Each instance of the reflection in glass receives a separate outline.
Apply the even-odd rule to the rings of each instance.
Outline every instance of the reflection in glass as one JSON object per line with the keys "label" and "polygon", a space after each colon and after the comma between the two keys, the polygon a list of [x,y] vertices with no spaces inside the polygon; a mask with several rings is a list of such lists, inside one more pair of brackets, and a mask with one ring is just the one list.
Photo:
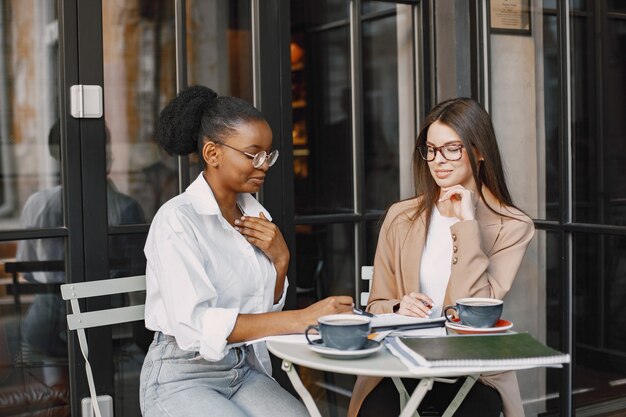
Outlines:
{"label": "reflection in glass", "polygon": [[293,109],[294,128],[299,123],[305,123],[307,141],[301,144],[294,139],[295,206],[297,214],[317,214],[353,211],[352,189],[353,190],[351,131],[350,89],[348,27],[334,29],[317,33],[308,33],[306,43],[316,47],[306,51],[306,106]]}
{"label": "reflection in glass", "polygon": [[607,8],[609,12],[626,12],[626,3],[622,0],[607,0]]}
{"label": "reflection in glass", "polygon": [[187,35],[188,41],[187,51],[188,79],[188,85],[204,85],[213,89],[221,95],[229,95],[238,97],[252,103],[253,97],[251,20],[251,11],[250,0],[219,0],[210,2],[197,0],[188,1],[187,13],[188,17]]}
{"label": "reflection in glass", "polygon": [[322,25],[348,19],[349,15],[349,2],[344,0],[321,0],[313,2],[309,0],[293,0],[290,2],[291,14],[291,18],[292,26],[297,27],[305,25],[310,26]]}
{"label": "reflection in glass", "polygon": [[381,226],[384,220],[384,215],[381,215],[381,219],[374,221],[370,221],[366,223],[366,256],[364,261],[364,265],[373,265]]}
{"label": "reflection in glass", "polygon": [[[28,2],[13,0],[0,2],[0,128],[0,229],[41,229],[63,226],[62,187],[59,171],[60,160],[58,126],[52,127],[59,116],[58,101],[58,23],[54,1]],[[64,238],[38,239],[0,242],[0,415],[47,415],[70,416],[70,396],[69,392],[65,302],[60,298],[59,284],[64,282]]]}
{"label": "reflection in glass", "polygon": [[626,351],[626,338],[623,330],[626,326],[626,315],[624,311],[626,300],[626,237],[622,236],[575,234],[574,239],[574,311],[575,357],[574,391],[584,388],[581,393],[575,395],[574,400],[575,404],[587,404],[605,400],[623,398],[626,394],[626,386],[614,381],[623,381],[626,376],[626,363],[623,356]]}
{"label": "reflection in glass", "polygon": [[[577,81],[573,83],[573,127],[572,131],[574,150],[573,166],[575,175],[574,180],[574,212],[575,220],[581,222],[620,225],[626,225],[626,174],[623,168],[626,161],[626,143],[623,139],[626,128],[626,120],[623,116],[623,109],[626,105],[626,100],[623,92],[626,88],[626,21],[605,15],[601,20],[591,15],[572,17],[572,77]],[[602,44],[595,42],[595,34],[600,31],[604,34]]]}
{"label": "reflection in glass", "polygon": [[369,13],[380,12],[394,9],[396,8],[396,4],[392,2],[384,2],[368,0],[362,0],[362,14],[365,15]]}
{"label": "reflection in glass", "polygon": [[[175,54],[173,8],[173,0],[166,0],[159,2],[143,2],[141,8],[131,2],[102,2],[105,119],[111,144],[110,158],[107,163],[109,185],[115,187],[115,191],[131,197],[138,203],[143,212],[142,218],[135,218],[131,221],[142,223],[151,219],[161,204],[177,194],[177,167],[175,158],[164,154],[154,140],[154,128],[160,109],[175,93]],[[120,224],[118,220],[109,218],[109,224]]]}
{"label": "reflection in glass", "polygon": [[296,225],[296,247],[297,281],[298,307],[303,308],[314,302],[331,295],[354,295],[354,224],[330,224],[328,225]]}
{"label": "reflection in glass", "polygon": [[[145,354],[153,338],[153,333],[145,328],[143,321],[113,326],[113,363],[115,399],[114,404],[115,410],[114,414],[121,416],[140,416],[139,399],[138,393],[139,387],[139,375]],[[109,236],[109,261],[112,277],[119,277],[139,275],[145,274],[146,261],[143,252],[146,236],[145,234],[122,234]],[[145,300],[145,291],[140,291],[127,294],[111,300],[112,304],[116,307],[144,304]]]}
{"label": "reflection in glass", "polygon": [[[537,230],[518,273],[512,292],[519,291],[523,292],[526,298],[521,305],[505,305],[505,314],[511,314],[519,307],[524,314],[531,313],[536,308],[537,314],[525,323],[523,317],[516,312],[513,319],[515,328],[519,331],[528,331],[553,348],[563,350],[563,302],[562,293],[563,289],[560,238],[559,233]],[[545,368],[517,372],[522,398],[525,404],[526,415],[558,415],[560,407],[559,394],[562,387],[562,370]],[[545,283],[545,288],[539,284],[539,288],[525,286],[527,278],[538,276],[538,283]],[[529,290],[538,292],[538,301],[531,297],[531,301],[526,302]],[[504,303],[513,302],[511,297],[507,296]]]}
{"label": "reflection in glass", "polygon": [[[606,55],[603,61],[603,98],[602,107],[603,111],[602,126],[605,141],[603,159],[605,165],[604,178],[607,193],[609,210],[607,223],[619,225],[626,225],[626,169],[626,143],[625,139],[626,125],[626,118],[623,117],[626,106],[626,61],[626,20],[622,17],[610,17],[606,19],[607,28],[605,37],[602,44]],[[626,11],[626,5],[622,1],[622,11]]]}
{"label": "reflection in glass", "polygon": [[0,242],[0,304],[4,306],[0,310],[0,379],[2,387],[0,394],[11,401],[0,401],[0,415],[27,415],[22,413],[43,413],[53,412],[60,416],[70,416],[69,373],[67,355],[67,331],[65,303],[60,296],[59,283],[64,281],[63,238]]}
{"label": "reflection in glass", "polygon": [[399,151],[398,66],[397,27],[395,14],[387,17],[363,22],[363,51],[364,123],[365,205],[366,209],[385,209],[393,202],[399,199]]}
{"label": "reflection in glass", "polygon": [[[543,154],[545,160],[542,171],[544,177],[539,179],[544,185],[545,192],[538,208],[538,218],[557,221],[560,217],[559,193],[559,178],[560,174],[559,155],[559,73],[560,69],[559,64],[557,26],[557,14],[543,14],[543,35],[544,101],[545,150]],[[521,208],[531,213],[534,211],[522,206]]]}
{"label": "reflection in glass", "polygon": [[[250,0],[220,0],[208,2],[200,0],[187,1],[187,21],[191,24],[187,25],[187,57],[188,85],[205,85],[215,90],[218,94],[239,97],[253,104],[252,51],[251,26],[251,11]],[[190,178],[196,178],[201,170],[201,164],[196,154],[191,154],[189,158],[190,162]]]}
{"label": "reflection in glass", "polygon": [[[58,116],[58,26],[54,2],[33,2],[5,1],[0,8],[0,90],[0,220],[0,229],[19,229],[19,216],[27,199],[38,191],[60,186],[58,156],[53,159],[48,146],[48,132]],[[61,220],[49,226],[62,226]]]}

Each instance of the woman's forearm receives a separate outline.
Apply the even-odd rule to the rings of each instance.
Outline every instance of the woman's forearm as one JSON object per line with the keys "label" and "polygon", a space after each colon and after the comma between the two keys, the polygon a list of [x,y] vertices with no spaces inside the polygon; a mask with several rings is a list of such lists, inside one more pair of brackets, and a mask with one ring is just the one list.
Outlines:
{"label": "woman's forearm", "polygon": [[285,262],[275,264],[276,274],[276,281],[274,295],[274,304],[278,303],[280,300],[284,291],[284,286],[287,273],[288,265],[288,260]]}
{"label": "woman's forearm", "polygon": [[295,311],[282,311],[278,312],[273,312],[257,314],[242,314],[238,315],[235,325],[231,333],[227,339],[228,343],[234,343],[252,340],[271,335],[277,335],[303,332],[306,327],[304,323],[300,321]]}

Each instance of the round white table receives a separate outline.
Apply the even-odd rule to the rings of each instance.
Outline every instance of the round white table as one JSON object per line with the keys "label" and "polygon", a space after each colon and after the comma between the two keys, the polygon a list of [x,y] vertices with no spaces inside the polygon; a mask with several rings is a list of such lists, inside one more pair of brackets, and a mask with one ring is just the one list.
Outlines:
{"label": "round white table", "polygon": [[[411,371],[397,358],[390,353],[385,347],[369,356],[356,359],[337,359],[325,357],[311,350],[307,344],[283,342],[276,340],[267,340],[267,347],[270,352],[282,360],[282,368],[287,374],[295,389],[301,397],[311,416],[316,417],[322,417],[312,397],[300,379],[293,365],[298,365],[313,369],[344,374],[369,376],[392,377],[401,395],[401,412],[400,417],[409,417],[417,415],[416,411],[418,406],[435,381],[452,383],[457,380],[444,378],[468,377],[464,383],[443,416],[452,416],[481,373],[524,369],[529,367],[439,367],[435,368],[423,367]],[[411,395],[409,396],[399,378],[419,378],[420,382]]]}

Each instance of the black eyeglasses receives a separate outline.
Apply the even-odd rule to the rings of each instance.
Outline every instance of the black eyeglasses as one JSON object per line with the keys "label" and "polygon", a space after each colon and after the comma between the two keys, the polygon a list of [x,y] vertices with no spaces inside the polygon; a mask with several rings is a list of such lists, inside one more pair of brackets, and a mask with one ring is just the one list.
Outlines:
{"label": "black eyeglasses", "polygon": [[440,152],[444,159],[451,161],[456,161],[462,159],[462,149],[465,147],[459,143],[453,143],[435,147],[426,145],[422,145],[417,147],[421,157],[425,160],[429,162],[433,161],[436,157],[436,153]]}
{"label": "black eyeglasses", "polygon": [[248,158],[252,159],[252,164],[255,169],[259,169],[267,160],[269,167],[273,166],[277,160],[279,156],[279,150],[274,150],[268,154],[266,151],[262,151],[255,154],[252,154],[241,150],[221,142],[218,144],[225,146],[229,148],[237,151],[243,154]]}

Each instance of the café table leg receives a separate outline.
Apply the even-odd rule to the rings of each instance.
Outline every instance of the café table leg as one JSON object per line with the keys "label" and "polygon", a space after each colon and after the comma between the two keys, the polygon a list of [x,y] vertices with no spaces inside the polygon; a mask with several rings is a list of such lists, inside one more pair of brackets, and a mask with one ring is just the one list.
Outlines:
{"label": "caf\u00e9 table leg", "polygon": [[300,396],[306,407],[311,417],[321,417],[319,410],[312,397],[308,391],[304,386],[296,370],[292,363],[284,359],[282,363],[282,368],[286,373],[290,380],[293,386],[296,391]]}
{"label": "caf\u00e9 table leg", "polygon": [[417,386],[414,391],[406,405],[402,411],[399,417],[411,417],[428,391],[432,389],[433,383],[433,378],[422,378]]}

